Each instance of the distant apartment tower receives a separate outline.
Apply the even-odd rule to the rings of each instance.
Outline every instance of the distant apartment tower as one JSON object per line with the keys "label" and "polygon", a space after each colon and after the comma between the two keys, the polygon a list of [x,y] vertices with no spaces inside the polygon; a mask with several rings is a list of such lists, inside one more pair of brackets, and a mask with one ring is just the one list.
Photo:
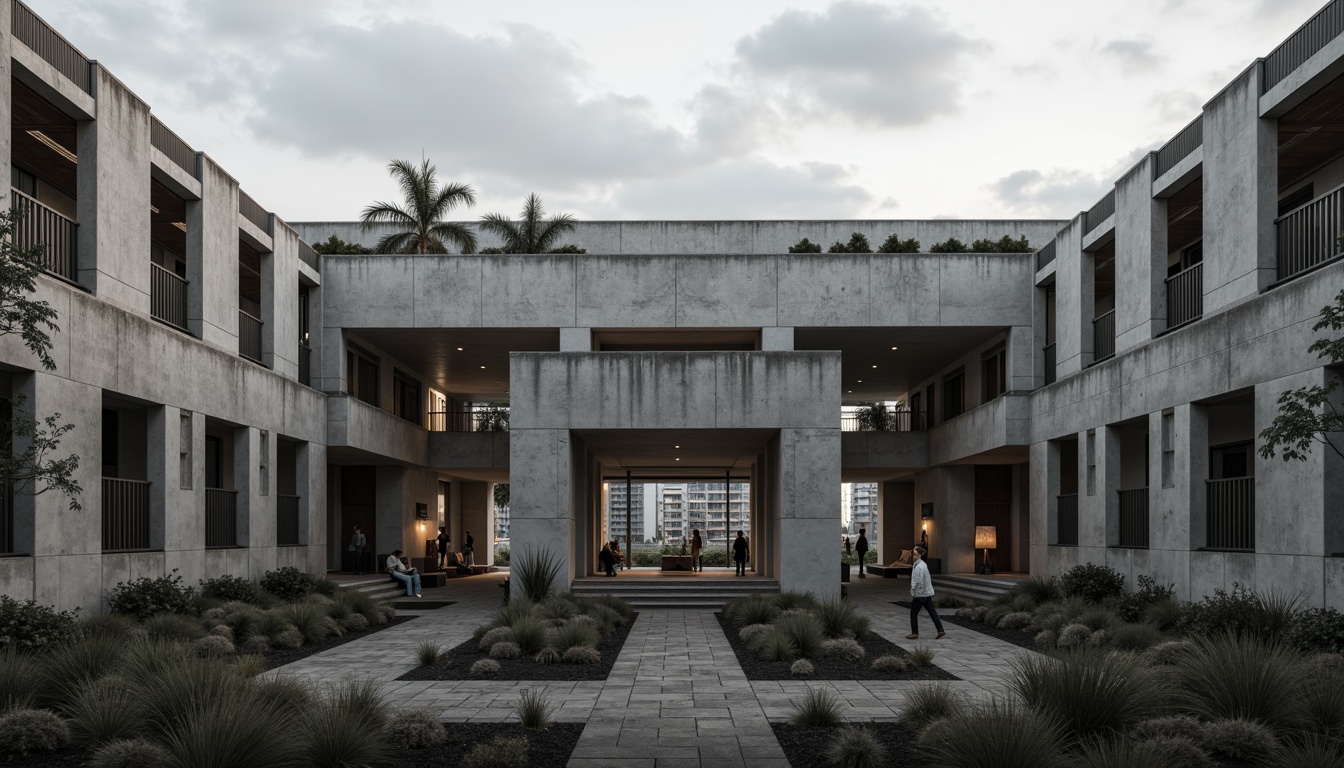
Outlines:
{"label": "distant apartment tower", "polygon": [[851,535],[856,535],[860,529],[866,529],[869,540],[875,542],[877,535],[877,516],[879,512],[878,497],[878,487],[876,483],[853,483],[851,487],[849,497],[849,523],[848,530]]}
{"label": "distant apartment tower", "polygon": [[664,543],[677,543],[690,533],[686,523],[685,485],[659,485],[657,487],[657,498],[656,517],[658,530]]}
{"label": "distant apartment tower", "polygon": [[644,485],[636,482],[630,486],[629,500],[627,497],[627,485],[623,482],[611,482],[608,487],[608,531],[611,538],[623,540],[627,537],[627,519],[629,523],[629,534],[633,542],[642,542],[646,538],[644,522]]}
{"label": "distant apartment tower", "polygon": [[658,509],[659,523],[666,541],[673,542],[690,535],[691,529],[698,529],[706,542],[724,542],[726,534],[735,535],[736,531],[743,530],[749,535],[750,487],[748,483],[732,483],[726,495],[723,483],[689,483],[662,486]]}

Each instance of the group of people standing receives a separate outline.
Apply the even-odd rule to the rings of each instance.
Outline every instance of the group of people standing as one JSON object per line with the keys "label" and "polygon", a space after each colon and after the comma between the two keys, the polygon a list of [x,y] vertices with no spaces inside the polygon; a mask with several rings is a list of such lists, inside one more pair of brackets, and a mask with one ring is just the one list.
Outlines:
{"label": "group of people standing", "polygon": [[[623,561],[618,540],[603,543],[599,556],[599,564],[607,577],[617,576],[616,569]],[[737,568],[736,576],[746,575],[745,565],[749,557],[749,547],[743,531],[738,531],[733,547],[734,558]],[[703,548],[703,540],[698,529],[692,529],[689,543],[691,554],[691,570],[703,572],[702,552]]]}

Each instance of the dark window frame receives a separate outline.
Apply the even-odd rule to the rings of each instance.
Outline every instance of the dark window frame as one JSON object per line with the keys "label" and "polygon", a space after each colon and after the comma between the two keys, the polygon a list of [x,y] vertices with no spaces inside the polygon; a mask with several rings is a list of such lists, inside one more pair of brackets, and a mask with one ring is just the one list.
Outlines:
{"label": "dark window frame", "polygon": [[944,376],[942,381],[943,395],[942,399],[943,411],[942,421],[945,422],[966,412],[965,401],[965,368],[962,366]]}
{"label": "dark window frame", "polygon": [[1006,343],[1001,343],[982,354],[981,365],[981,403],[987,403],[1001,396],[1006,393]]}

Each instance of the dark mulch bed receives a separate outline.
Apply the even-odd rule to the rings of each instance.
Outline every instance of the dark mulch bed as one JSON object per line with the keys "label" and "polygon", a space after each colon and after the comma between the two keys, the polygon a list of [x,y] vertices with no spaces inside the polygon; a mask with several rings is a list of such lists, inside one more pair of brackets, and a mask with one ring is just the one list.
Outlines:
{"label": "dark mulch bed", "polygon": [[[1034,640],[1034,635],[1017,630],[1000,629],[983,623],[973,621],[967,618],[954,615],[957,609],[949,609],[946,613],[939,609],[939,615],[944,624],[949,624],[973,630],[1020,647],[1032,650],[1037,650]],[[921,613],[920,626],[931,624],[927,613]],[[911,604],[907,602],[894,602],[894,604],[908,610]]]}
{"label": "dark mulch bed", "polygon": [[7,768],[81,768],[87,765],[93,751],[82,748],[72,748],[51,752],[31,754],[25,757],[16,755],[0,756],[0,766]]}
{"label": "dark mulch bed", "polygon": [[414,599],[410,600],[402,600],[392,603],[392,606],[398,610],[417,611],[421,611],[437,609],[453,605],[455,601],[426,600],[420,599]]}
{"label": "dark mulch bed", "polygon": [[584,727],[582,723],[558,723],[543,731],[528,731],[517,723],[447,723],[448,742],[441,747],[397,751],[396,763],[399,768],[439,768],[462,765],[467,755],[476,744],[487,742],[498,736],[526,738],[529,746],[527,765],[531,768],[565,768]]}
{"label": "dark mulch bed", "polygon": [[432,680],[436,681],[481,679],[523,681],[577,681],[606,680],[637,617],[637,612],[626,624],[617,628],[612,634],[602,638],[596,646],[601,655],[601,661],[596,664],[574,664],[570,663],[540,664],[527,657],[510,660],[499,660],[500,673],[487,677],[471,676],[469,669],[477,660],[489,658],[488,654],[478,650],[478,641],[471,638],[446,652],[447,662],[432,666],[420,666],[402,675],[398,680]]}
{"label": "dark mulch bed", "polygon": [[[824,752],[840,728],[798,726],[786,723],[771,723],[772,728],[792,768],[810,768],[827,764]],[[881,763],[886,768],[915,768],[928,762],[914,747],[917,733],[907,725],[891,722],[859,723],[852,724],[870,732],[887,750],[886,760]]]}
{"label": "dark mulch bed", "polygon": [[[910,661],[910,654],[900,647],[872,632],[859,641],[866,653],[865,658],[855,663],[836,659],[810,659],[816,672],[808,679],[821,680],[958,680],[959,678],[933,665],[922,667],[912,665],[900,672],[876,670],[871,667],[872,660],[884,655],[896,655]],[[722,613],[715,613],[717,618],[748,680],[796,680],[790,673],[790,662],[764,661],[750,651],[740,639],[731,623],[724,619]]]}
{"label": "dark mulch bed", "polygon": [[273,669],[372,634],[389,629],[413,620],[418,617],[397,616],[391,619],[387,624],[372,626],[365,630],[347,633],[339,637],[329,637],[319,644],[306,644],[296,649],[282,648],[274,649],[263,658],[264,669]]}

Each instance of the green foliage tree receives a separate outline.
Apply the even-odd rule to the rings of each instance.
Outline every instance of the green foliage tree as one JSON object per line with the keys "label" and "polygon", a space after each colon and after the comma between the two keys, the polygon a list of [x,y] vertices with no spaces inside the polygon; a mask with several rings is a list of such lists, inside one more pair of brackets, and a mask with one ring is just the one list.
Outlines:
{"label": "green foliage tree", "polygon": [[570,214],[558,214],[545,219],[544,203],[536,193],[532,193],[525,199],[520,221],[515,221],[501,214],[487,214],[481,217],[479,228],[483,231],[496,235],[503,240],[502,252],[514,254],[542,254],[558,250],[557,241],[561,236],[574,230],[576,225],[576,219]]}
{"label": "green foliage tree", "polygon": [[837,241],[828,249],[828,253],[871,253],[872,250],[868,240],[862,233],[853,232],[848,244],[843,244]]}
{"label": "green foliage tree", "polygon": [[920,253],[920,241],[912,238],[901,240],[897,234],[893,233],[884,241],[877,251],[879,253]]}
{"label": "green foliage tree", "polygon": [[857,412],[858,422],[860,431],[888,431],[894,426],[891,422],[891,415],[883,402],[864,404]]}
{"label": "green foliage tree", "polygon": [[494,484],[493,497],[494,503],[497,508],[507,507],[509,505],[510,493],[510,486],[508,483]]}
{"label": "green foliage tree", "polygon": [[788,253],[821,253],[822,248],[820,244],[812,243],[808,238],[804,238],[796,244],[788,248]]}
{"label": "green foliage tree", "polygon": [[970,252],[977,253],[1032,253],[1033,249],[1024,234],[1015,240],[1006,234],[998,240],[978,239],[970,245]]}
{"label": "green foliage tree", "polygon": [[[1340,374],[1330,372],[1327,384],[1307,386],[1284,392],[1278,398],[1279,412],[1272,423],[1258,435],[1262,442],[1259,452],[1263,458],[1271,459],[1281,450],[1283,460],[1306,460],[1316,442],[1326,446],[1344,458],[1344,442],[1339,436],[1344,430],[1344,414],[1336,403],[1335,392],[1342,387]],[[1344,290],[1340,290],[1333,303],[1322,308],[1319,319],[1312,327],[1313,331],[1329,330],[1337,332],[1344,330]],[[1344,364],[1344,333],[1335,338],[1320,338],[1307,349],[1331,365]]]}
{"label": "green foliage tree", "polygon": [[400,230],[381,237],[374,250],[380,253],[449,253],[448,246],[455,245],[466,255],[476,250],[476,237],[472,230],[460,223],[445,221],[444,217],[459,205],[470,206],[475,204],[475,195],[470,185],[458,183],[439,186],[436,168],[425,160],[418,166],[404,160],[393,160],[388,167],[390,175],[395,179],[403,194],[404,203],[375,202],[361,213],[363,229],[368,230],[379,224],[392,224]]}
{"label": "green foliage tree", "polygon": [[351,243],[344,241],[332,234],[327,241],[314,244],[312,249],[320,254],[329,255],[348,255],[371,254],[374,250],[356,243]]}
{"label": "green foliage tree", "polygon": [[971,251],[963,242],[956,238],[950,238],[943,242],[934,244],[930,248],[930,253],[967,253]]}
{"label": "green foliage tree", "polygon": [[[73,430],[75,426],[63,422],[58,412],[38,420],[25,410],[26,398],[18,396],[11,399],[9,408],[0,410],[0,438],[0,461],[0,483],[22,493],[37,495],[53,490],[66,496],[71,510],[83,509],[79,499],[82,489],[75,477],[80,458],[76,453],[63,458],[53,458],[63,436]],[[57,313],[46,301],[34,299],[37,277],[43,270],[41,263],[42,245],[27,250],[15,247],[13,235],[19,211],[0,213],[0,336],[17,335],[46,371],[55,370],[56,364],[50,353],[52,344],[49,332],[58,332]]]}

